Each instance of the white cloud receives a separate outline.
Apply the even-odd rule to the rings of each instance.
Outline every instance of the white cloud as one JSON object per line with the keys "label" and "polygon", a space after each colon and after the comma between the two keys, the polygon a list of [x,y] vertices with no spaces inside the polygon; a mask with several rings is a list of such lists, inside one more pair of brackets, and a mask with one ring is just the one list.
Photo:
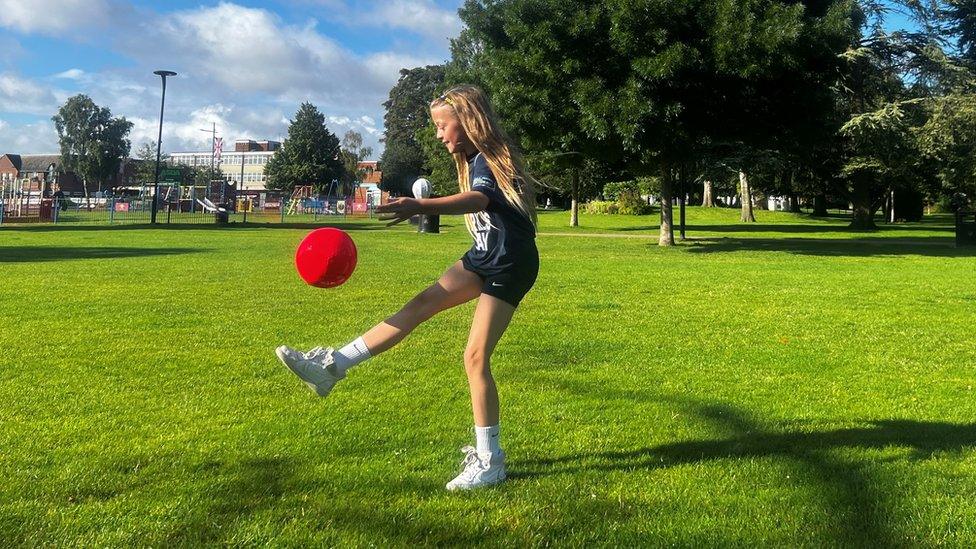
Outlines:
{"label": "white cloud", "polygon": [[52,116],[58,107],[58,99],[54,91],[41,83],[16,76],[10,73],[0,73],[0,112],[25,113]]}
{"label": "white cloud", "polygon": [[222,3],[216,6],[176,12],[145,26],[140,30],[122,38],[124,49],[144,64],[159,68],[168,68],[180,72],[179,81],[174,80],[173,85],[235,96],[266,95],[278,100],[294,103],[314,99],[323,102],[325,110],[332,110],[332,104],[371,113],[384,99],[398,77],[399,69],[437,62],[437,59],[389,52],[362,58],[347,50],[317,30],[314,21],[300,26],[287,25],[276,15],[266,10]]}
{"label": "white cloud", "polygon": [[80,28],[101,27],[108,26],[109,22],[123,10],[123,6],[107,0],[33,0],[29,2],[24,0],[0,0],[0,26],[14,29],[26,33],[39,32],[45,34],[54,34],[67,30],[76,30]]}
{"label": "white cloud", "polygon": [[[130,137],[135,151],[142,143],[157,139],[161,79],[151,73],[156,69],[172,69],[180,74],[167,80],[166,108],[163,137],[163,151],[208,149],[210,134],[200,131],[214,123],[229,148],[235,139],[284,139],[289,122],[303,101],[313,102],[326,117],[330,130],[341,138],[348,129],[361,133],[377,158],[381,150],[383,104],[401,69],[442,62],[447,55],[446,42],[430,56],[409,48],[363,55],[353,53],[319,29],[314,20],[300,24],[287,23],[270,10],[226,3],[159,14],[145,12],[125,25],[112,24],[101,36],[99,46],[114,50],[132,61],[127,67],[93,70],[84,65],[64,67],[46,79],[26,80],[0,69],[0,112],[33,114],[38,118],[23,122],[23,117],[5,118],[8,123],[0,139],[0,146],[22,146],[18,153],[43,152],[56,144],[56,133],[48,120],[65,98],[83,92],[117,116],[124,116],[134,124]],[[410,17],[409,8],[437,10],[431,1],[394,1],[388,6],[371,1],[365,10],[377,16],[372,26],[419,25],[420,19]],[[35,143],[10,139],[10,133],[35,135]],[[119,0],[96,0],[91,4],[96,15],[105,5]],[[80,18],[88,24],[99,24],[99,17]],[[28,28],[38,23],[25,20],[18,24]],[[443,19],[441,27],[451,27]]]}
{"label": "white cloud", "polygon": [[15,154],[46,153],[56,153],[60,151],[55,128],[50,120],[43,120],[35,123],[19,124],[8,124],[1,127],[4,131],[0,132],[0,154],[11,153]]}
{"label": "white cloud", "polygon": [[66,79],[71,80],[80,80],[84,78],[87,74],[82,70],[77,68],[73,68],[53,75],[54,78]]}
{"label": "white cloud", "polygon": [[359,24],[364,25],[378,25],[383,27],[405,29],[433,39],[447,39],[455,37],[460,33],[463,25],[456,13],[439,8],[432,0],[386,0],[378,2],[371,11],[362,13],[356,17]]}
{"label": "white cloud", "polygon": [[455,10],[442,9],[432,0],[305,0],[324,8],[321,13],[325,18],[358,28],[402,29],[429,39],[439,41],[445,47],[448,39],[457,36],[463,25]]}
{"label": "white cloud", "polygon": [[[139,34],[128,37],[126,49],[144,64],[177,71],[179,76],[168,81],[167,111],[174,100],[177,111],[184,110],[184,118],[196,111],[204,98],[207,104],[239,105],[248,104],[249,108],[236,107],[226,118],[210,115],[228,127],[245,133],[250,127],[240,123],[245,116],[257,130],[285,132],[280,119],[292,116],[301,102],[310,101],[330,118],[330,128],[339,135],[350,129],[363,133],[368,145],[379,151],[381,130],[374,121],[383,117],[382,105],[399,76],[400,69],[438,63],[440,59],[396,52],[380,52],[363,57],[352,53],[318,30],[314,22],[296,26],[286,24],[275,14],[264,9],[243,7],[226,2],[216,6],[180,11],[168,15],[165,21],[146,25]],[[188,146],[192,141],[188,134],[180,134]],[[145,102],[145,94],[133,94]],[[275,138],[269,134],[257,138]]]}

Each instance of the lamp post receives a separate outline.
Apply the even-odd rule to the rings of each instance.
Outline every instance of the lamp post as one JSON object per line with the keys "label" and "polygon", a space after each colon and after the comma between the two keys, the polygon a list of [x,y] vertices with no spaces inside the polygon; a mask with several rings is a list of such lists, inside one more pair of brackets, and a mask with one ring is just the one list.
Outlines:
{"label": "lamp post", "polygon": [[151,223],[156,224],[158,204],[158,188],[160,168],[161,141],[163,117],[165,101],[166,78],[170,76],[176,76],[176,72],[164,70],[158,70],[153,73],[160,76],[162,81],[162,94],[159,127],[159,131],[157,143],[157,153],[153,191],[151,214]]}

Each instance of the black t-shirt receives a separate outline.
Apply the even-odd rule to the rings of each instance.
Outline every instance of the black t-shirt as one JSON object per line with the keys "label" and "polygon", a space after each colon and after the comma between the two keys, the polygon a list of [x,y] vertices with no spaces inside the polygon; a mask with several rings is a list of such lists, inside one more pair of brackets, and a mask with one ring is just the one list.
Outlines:
{"label": "black t-shirt", "polygon": [[535,229],[532,222],[521,210],[509,203],[499,188],[495,177],[488,165],[486,158],[479,152],[468,160],[469,179],[472,191],[481,192],[489,198],[489,204],[485,210],[473,214],[475,230],[475,244],[466,255],[471,264],[486,273],[497,273],[530,265],[538,262],[538,254],[535,244]]}

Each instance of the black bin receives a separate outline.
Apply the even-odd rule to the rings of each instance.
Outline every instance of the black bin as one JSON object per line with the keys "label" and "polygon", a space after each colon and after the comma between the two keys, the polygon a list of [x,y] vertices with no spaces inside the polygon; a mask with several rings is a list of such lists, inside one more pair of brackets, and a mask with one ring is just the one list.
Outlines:
{"label": "black bin", "polygon": [[217,209],[215,213],[215,220],[216,224],[227,224],[229,221],[229,215],[228,211],[229,205],[226,203],[217,204]]}
{"label": "black bin", "polygon": [[969,246],[976,246],[976,212],[967,212],[959,211],[956,215],[956,247]]}
{"label": "black bin", "polygon": [[418,227],[418,232],[425,233],[439,233],[439,215],[421,215]]}

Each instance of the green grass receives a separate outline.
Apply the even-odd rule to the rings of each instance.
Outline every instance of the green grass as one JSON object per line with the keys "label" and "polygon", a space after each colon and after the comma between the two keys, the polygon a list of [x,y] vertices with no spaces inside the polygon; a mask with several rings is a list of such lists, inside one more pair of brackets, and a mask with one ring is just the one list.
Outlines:
{"label": "green grass", "polygon": [[396,348],[355,369],[327,400],[316,399],[273,358],[274,345],[343,344],[389,314],[436,277],[470,245],[458,218],[447,218],[441,235],[416,235],[409,226],[386,231],[375,220],[344,223],[360,249],[359,269],[343,287],[325,291],[302,285],[292,267],[293,250],[310,226],[64,226],[0,227],[0,546],[310,545],[379,546],[424,544],[766,546],[973,546],[976,542],[976,306],[976,251],[952,248],[948,219],[890,226],[868,234],[840,230],[846,221],[759,211],[760,224],[743,230],[734,210],[689,210],[692,240],[668,250],[656,247],[655,217],[583,216],[583,229],[569,229],[565,211],[540,216],[542,270],[492,361],[502,400],[502,438],[509,457],[510,483],[478,493],[452,494],[443,491],[471,437],[471,417],[461,358],[472,311],[470,303],[432,319]]}

